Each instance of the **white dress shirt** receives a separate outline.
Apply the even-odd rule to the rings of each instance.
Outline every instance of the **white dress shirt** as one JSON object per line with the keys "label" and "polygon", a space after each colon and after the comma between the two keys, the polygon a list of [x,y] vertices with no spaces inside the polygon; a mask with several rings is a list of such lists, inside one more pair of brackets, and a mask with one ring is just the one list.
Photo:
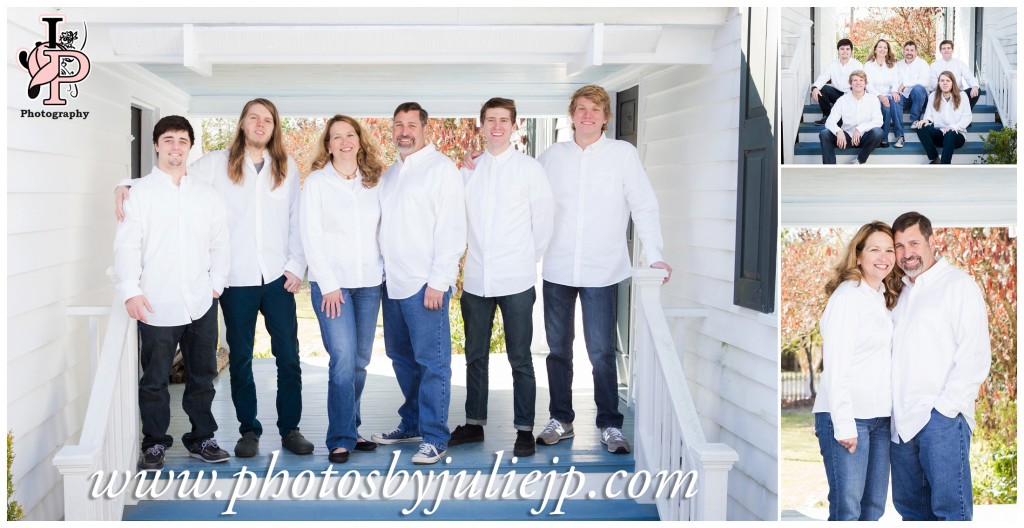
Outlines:
{"label": "white dress shirt", "polygon": [[885,287],[875,290],[865,281],[848,280],[839,285],[830,297],[820,322],[821,333],[823,340],[823,356],[824,370],[812,412],[829,412],[833,423],[835,440],[842,440],[857,437],[855,418],[890,417],[892,400],[891,395],[891,351],[893,324],[883,293]]}
{"label": "white dress shirt", "polygon": [[812,87],[821,89],[830,79],[833,87],[845,93],[850,91],[849,77],[852,72],[856,70],[863,70],[863,65],[856,59],[851,57],[844,66],[837,58],[829,64],[812,86]]}
{"label": "white dress shirt", "polygon": [[943,60],[940,55],[930,66],[931,75],[930,90],[937,90],[938,76],[945,71],[949,71],[953,74],[962,92],[971,88],[980,88],[980,84],[966,63],[955,58],[951,58],[948,62]]}
{"label": "white dress shirt", "polygon": [[[825,127],[838,136],[841,129],[851,135],[855,129],[859,130],[862,134],[874,128],[881,127],[883,122],[880,99],[876,96],[866,93],[858,100],[852,93],[847,93],[837,100],[826,122]],[[841,128],[837,124],[841,118],[843,123]]]}
{"label": "white dress shirt", "polygon": [[[231,234],[232,260],[228,276],[227,287],[255,286],[276,281],[287,270],[300,278],[304,275],[306,266],[299,229],[299,200],[300,180],[297,165],[288,157],[286,180],[273,190],[272,161],[268,151],[264,151],[263,169],[257,173],[254,164],[248,156],[244,156],[242,184],[235,184],[228,175],[228,149],[208,153],[190,165],[188,171],[190,176],[209,183],[222,194],[228,209],[228,223]],[[119,185],[132,185],[132,180],[122,180]]]}
{"label": "white dress shirt", "polygon": [[867,84],[866,89],[867,93],[877,96],[883,96],[890,95],[898,90],[900,83],[899,71],[896,66],[890,67],[884,63],[880,67],[876,61],[870,61],[864,65],[864,70],[867,76]]}
{"label": "white dress shirt", "polygon": [[[967,127],[972,122],[973,116],[967,94],[960,92],[961,100],[958,108],[954,108],[952,96],[948,101],[940,96],[940,92],[932,92],[929,96],[922,119],[931,121],[933,125],[936,129],[952,128],[961,134],[965,133]],[[934,101],[935,97],[940,97],[940,108],[937,112],[934,108]]]}
{"label": "white dress shirt", "polygon": [[545,170],[555,199],[554,234],[544,257],[542,274],[545,280],[562,285],[576,287],[603,287],[620,282],[631,275],[631,266],[625,237],[629,218],[633,219],[635,231],[642,244],[648,264],[662,261],[663,244],[657,200],[635,147],[628,142],[602,137],[583,150],[573,140],[555,143],[540,156],[539,161]]}
{"label": "white dress shirt", "polygon": [[300,222],[302,243],[309,270],[309,279],[316,282],[323,294],[343,288],[361,288],[381,285],[383,278],[383,261],[378,243],[378,234],[380,218],[379,184],[368,190],[362,184],[362,175],[358,170],[354,179],[346,181],[329,162],[324,168],[313,172],[307,177],[301,192]]}
{"label": "white dress shirt", "polygon": [[910,441],[929,422],[932,408],[951,419],[962,413],[972,430],[975,426],[975,402],[981,384],[988,375],[991,361],[990,343],[986,305],[978,285],[971,276],[940,259],[913,282],[906,279],[897,305],[893,312],[894,327],[892,365],[893,379],[893,406],[892,441]]}
{"label": "white dress shirt", "polygon": [[902,94],[905,96],[910,96],[912,88],[917,85],[924,87],[926,91],[931,89],[931,72],[927,61],[920,57],[917,57],[908,65],[904,59],[897,62],[897,67],[900,78],[900,82],[904,87]]}
{"label": "white dress shirt", "polygon": [[483,297],[496,297],[520,293],[534,286],[537,280],[537,265],[547,248],[553,229],[554,199],[543,168],[536,160],[510,147],[496,157],[486,152],[478,159],[476,170],[461,169],[464,180],[468,231],[468,251],[465,264],[463,288],[466,292]]}
{"label": "white dress shirt", "polygon": [[380,246],[384,261],[387,294],[390,299],[406,299],[417,293],[425,284],[434,290],[445,291],[456,283],[459,270],[459,262],[466,248],[466,220],[464,190],[462,178],[454,163],[435,149],[433,145],[427,144],[424,148],[396,162],[383,175],[379,187],[382,214],[380,232]]}
{"label": "white dress shirt", "polygon": [[117,280],[116,290],[123,301],[139,295],[145,296],[154,311],[145,314],[149,325],[163,327],[186,325],[206,314],[212,305],[212,292],[223,292],[230,263],[230,243],[227,225],[225,204],[219,193],[206,183],[185,175],[177,186],[173,182],[171,176],[154,167],[152,173],[134,182],[131,199],[124,203],[125,220],[117,225],[114,243],[115,258],[114,269]]}

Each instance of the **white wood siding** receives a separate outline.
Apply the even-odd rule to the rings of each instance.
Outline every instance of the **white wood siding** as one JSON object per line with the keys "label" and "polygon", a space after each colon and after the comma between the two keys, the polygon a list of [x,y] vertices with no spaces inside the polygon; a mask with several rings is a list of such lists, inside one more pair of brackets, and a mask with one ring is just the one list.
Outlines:
{"label": "white wood siding", "polygon": [[[782,33],[780,53],[781,61],[781,67],[785,68],[790,62],[795,52],[794,48],[801,28],[801,21],[810,19],[810,7],[787,7],[781,9],[781,27]],[[807,46],[811,45],[808,41]]]}
{"label": "white wood siding", "polygon": [[994,34],[998,36],[1003,45],[1003,49],[1012,65],[1016,68],[1017,62],[1016,58],[1017,46],[1017,33],[1016,29],[1017,23],[1017,9],[1010,7],[985,7],[983,11],[984,22],[986,26],[985,30],[990,31],[994,30]]}
{"label": "white wood siding", "polygon": [[702,322],[676,323],[677,345],[708,441],[727,443],[739,453],[740,460],[730,475],[728,514],[730,519],[777,519],[777,376],[777,318],[732,305],[735,256],[740,65],[740,16],[735,16],[715,35],[713,64],[706,67],[673,67],[648,75],[641,80],[641,147],[644,163],[659,200],[665,244],[665,259],[676,269],[671,282],[663,289],[663,305],[667,308],[705,306],[710,315]]}
{"label": "white wood siding", "polygon": [[[138,67],[123,65],[94,65],[88,77],[79,84],[79,96],[62,109],[90,111],[88,119],[75,121],[20,117],[20,109],[40,110],[47,89],[34,101],[25,95],[29,77],[17,62],[16,51],[44,38],[36,21],[7,20],[8,133],[7,156],[7,375],[8,427],[14,431],[16,459],[12,469],[16,491],[14,498],[22,504],[28,520],[54,520],[63,518],[63,489],[58,471],[51,464],[52,457],[65,443],[78,441],[90,389],[87,321],[65,315],[66,306],[88,299],[109,301],[112,291],[104,270],[112,263],[113,216],[111,188],[130,173],[130,105],[134,102],[155,108],[158,115],[185,114],[189,96]],[[150,135],[144,130],[141,140],[149,145]]]}

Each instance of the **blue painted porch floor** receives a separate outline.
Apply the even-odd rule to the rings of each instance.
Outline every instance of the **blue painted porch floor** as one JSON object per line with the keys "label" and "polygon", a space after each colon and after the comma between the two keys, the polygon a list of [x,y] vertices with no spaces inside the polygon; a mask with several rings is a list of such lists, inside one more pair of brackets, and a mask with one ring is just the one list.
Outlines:
{"label": "blue painted porch floor", "polygon": [[[503,353],[490,355],[490,389],[488,423],[485,427],[485,442],[451,447],[446,454],[452,461],[431,466],[414,466],[410,460],[418,444],[383,446],[372,452],[354,452],[347,463],[333,465],[340,474],[354,469],[364,476],[375,470],[386,474],[396,451],[400,451],[395,471],[401,470],[491,472],[498,451],[504,451],[499,473],[515,470],[519,475],[533,470],[565,472],[572,466],[584,473],[610,474],[616,471],[634,471],[634,457],[608,453],[594,424],[596,410],[592,395],[590,367],[585,355],[576,359],[576,377],[574,391],[575,437],[551,446],[538,446],[537,454],[511,463],[511,451],[516,433],[513,424],[511,370]],[[180,407],[183,384],[171,385],[172,418],[169,432],[176,442],[168,452],[165,470],[183,471],[214,470],[223,478],[234,474],[244,466],[258,477],[266,476],[274,451],[278,451],[274,472],[287,470],[293,478],[304,469],[319,474],[329,466],[326,445],[327,358],[323,357],[303,358],[303,401],[302,432],[316,447],[312,455],[299,456],[282,449],[275,424],[276,369],[273,359],[253,359],[258,395],[258,416],[264,427],[259,456],[242,460],[233,456],[233,447],[239,435],[230,394],[230,380],[227,368],[217,377],[213,411],[219,426],[217,440],[233,457],[225,463],[209,464],[188,456],[179,438],[191,426]],[[332,500],[248,500],[235,517],[222,517],[226,502],[219,500],[189,501],[186,509],[180,500],[144,500],[125,509],[124,520],[163,519],[337,519],[343,506],[345,519],[385,520],[417,518],[397,513],[408,501],[391,504],[377,500],[344,501],[344,505]],[[397,409],[403,400],[389,360],[381,351],[374,351],[362,400],[362,425],[359,432],[365,437],[393,429],[398,423]],[[539,501],[528,500],[462,501],[459,508],[443,507],[429,520],[499,518],[530,518],[528,510],[539,506]],[[654,505],[640,505],[631,500],[587,501],[586,508],[569,508],[568,519],[658,519]],[[452,394],[448,424],[451,429],[465,421],[465,356],[452,355]],[[548,393],[544,353],[533,355],[538,387],[534,436],[548,423]],[[628,439],[633,440],[633,413],[620,401],[619,409],[625,416],[623,431]]]}

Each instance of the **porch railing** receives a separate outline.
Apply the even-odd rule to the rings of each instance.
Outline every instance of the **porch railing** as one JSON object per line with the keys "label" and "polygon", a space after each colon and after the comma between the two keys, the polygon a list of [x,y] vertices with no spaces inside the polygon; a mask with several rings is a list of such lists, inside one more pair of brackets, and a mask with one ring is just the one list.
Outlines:
{"label": "porch railing", "polygon": [[1013,126],[1016,122],[1016,97],[1017,91],[1015,67],[1011,65],[995,32],[995,27],[987,28],[984,33],[982,50],[983,56],[982,62],[983,66],[982,76],[985,83],[987,92],[996,106],[1004,126]]}
{"label": "porch railing", "polygon": [[120,493],[114,499],[103,496],[93,497],[94,474],[99,472],[107,478],[113,473],[124,479],[126,470],[134,473],[138,457],[138,364],[137,355],[138,345],[137,322],[129,318],[120,299],[114,299],[111,305],[106,334],[103,340],[93,381],[80,440],[77,445],[65,445],[55,456],[53,462],[63,476],[65,521],[97,521],[120,520],[128,493]]}
{"label": "porch railing", "polygon": [[737,453],[726,444],[707,442],[678,356],[660,299],[660,287],[667,272],[657,269],[636,269],[633,280],[636,295],[634,355],[635,379],[642,380],[634,389],[635,403],[636,470],[655,474],[662,470],[685,473],[695,471],[697,475],[697,494],[688,500],[681,491],[672,497],[660,496],[654,498],[661,520],[725,520],[728,491],[728,474],[738,457]]}
{"label": "porch railing", "polygon": [[812,81],[811,76],[811,54],[810,45],[812,21],[808,20],[799,20],[800,28],[798,33],[793,55],[788,65],[784,65],[782,72],[781,100],[782,108],[782,117],[783,163],[792,163],[796,143],[804,104]]}

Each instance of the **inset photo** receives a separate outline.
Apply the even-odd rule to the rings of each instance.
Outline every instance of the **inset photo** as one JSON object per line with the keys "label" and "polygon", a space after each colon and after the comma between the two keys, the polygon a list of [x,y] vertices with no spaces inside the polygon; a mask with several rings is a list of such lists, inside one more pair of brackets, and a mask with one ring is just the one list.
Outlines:
{"label": "inset photo", "polygon": [[971,520],[1006,521],[1015,518],[1017,497],[1017,193],[1015,168],[979,167],[970,170],[918,167],[894,176],[891,168],[872,167],[839,169],[806,167],[783,170],[780,220],[781,284],[780,356],[781,440],[780,503],[782,520]]}
{"label": "inset photo", "polygon": [[1017,82],[1017,8],[937,7],[803,7],[782,9],[781,59],[782,164],[889,164],[912,165],[941,164],[1016,164]]}

